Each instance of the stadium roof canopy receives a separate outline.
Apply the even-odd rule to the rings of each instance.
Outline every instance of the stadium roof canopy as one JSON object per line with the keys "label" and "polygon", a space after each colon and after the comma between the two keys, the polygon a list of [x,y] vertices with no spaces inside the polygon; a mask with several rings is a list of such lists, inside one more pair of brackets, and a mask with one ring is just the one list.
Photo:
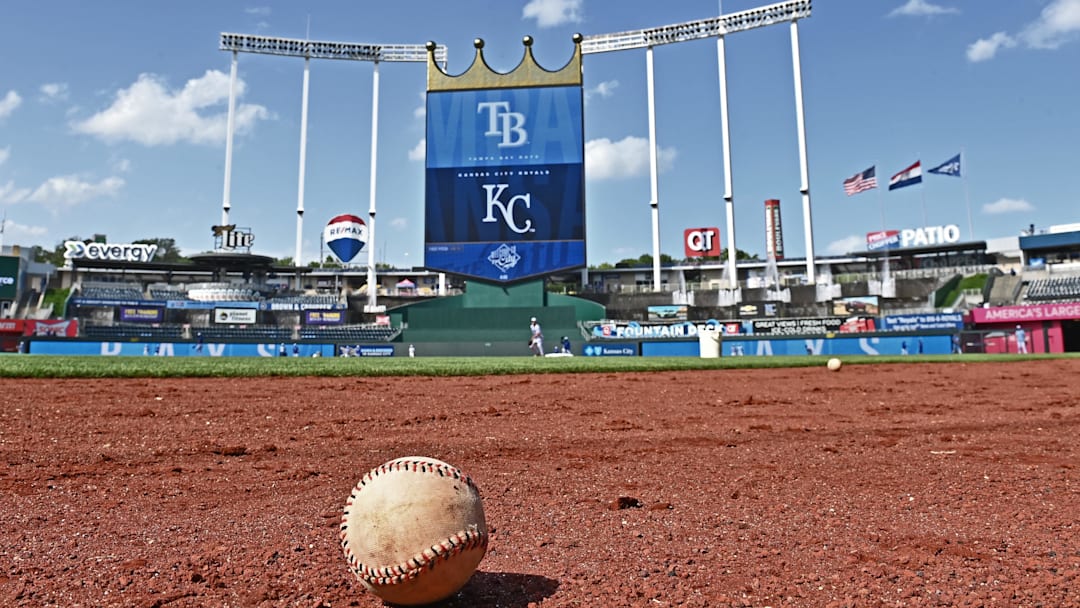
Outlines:
{"label": "stadium roof canopy", "polygon": [[275,258],[252,254],[215,252],[190,255],[191,262],[144,262],[88,259],[84,258],[71,259],[73,269],[93,269],[114,270],[118,272],[128,271],[171,272],[177,273],[190,272],[234,272],[238,273],[265,272],[283,275],[308,274],[314,269],[307,267],[281,266],[273,264]]}

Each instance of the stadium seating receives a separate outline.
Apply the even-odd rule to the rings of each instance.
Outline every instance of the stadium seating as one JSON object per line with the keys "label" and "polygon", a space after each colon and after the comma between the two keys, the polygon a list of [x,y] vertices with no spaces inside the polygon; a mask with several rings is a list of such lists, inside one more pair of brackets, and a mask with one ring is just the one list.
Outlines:
{"label": "stadium seating", "polygon": [[1029,283],[1025,297],[1027,300],[1042,301],[1080,300],[1080,276],[1072,276],[1070,277],[1058,277],[1034,280]]}
{"label": "stadium seating", "polygon": [[340,303],[338,295],[329,294],[280,294],[272,297],[267,300],[271,307],[275,304],[280,304],[297,305],[306,308],[331,308]]}
{"label": "stadium seating", "polygon": [[241,340],[275,342],[293,342],[293,329],[289,327],[269,325],[229,326],[217,325],[206,327],[193,327],[191,331],[195,333],[201,333],[205,341],[230,341]]}
{"label": "stadium seating", "polygon": [[128,341],[133,340],[154,341],[177,340],[182,339],[183,329],[182,325],[156,325],[134,324],[124,324],[120,325],[82,325],[82,332],[85,337],[109,341]]}
{"label": "stadium seating", "polygon": [[148,289],[151,299],[158,300],[185,300],[189,299],[187,295],[186,290],[181,287],[163,284],[151,285]]}
{"label": "stadium seating", "polygon": [[191,300],[209,302],[236,301],[256,301],[261,299],[255,290],[248,286],[235,285],[227,283],[200,283],[188,285],[188,296]]}
{"label": "stadium seating", "polygon": [[139,300],[144,299],[144,294],[140,286],[136,284],[124,283],[84,283],[80,288],[78,292],[79,297],[90,299],[109,300]]}
{"label": "stadium seating", "polygon": [[389,342],[399,335],[401,329],[389,326],[367,325],[356,325],[354,326],[305,326],[300,331],[301,340],[320,341],[379,342]]}

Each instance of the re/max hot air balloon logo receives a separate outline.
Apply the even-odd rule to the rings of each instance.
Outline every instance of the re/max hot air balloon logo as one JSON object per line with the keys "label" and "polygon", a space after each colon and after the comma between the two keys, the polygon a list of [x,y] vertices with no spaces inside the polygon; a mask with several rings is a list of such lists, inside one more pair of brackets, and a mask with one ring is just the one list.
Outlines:
{"label": "re/max hot air balloon logo", "polygon": [[324,241],[338,260],[344,264],[348,264],[360,251],[367,241],[367,227],[364,221],[358,217],[350,214],[335,216],[328,223],[324,229]]}

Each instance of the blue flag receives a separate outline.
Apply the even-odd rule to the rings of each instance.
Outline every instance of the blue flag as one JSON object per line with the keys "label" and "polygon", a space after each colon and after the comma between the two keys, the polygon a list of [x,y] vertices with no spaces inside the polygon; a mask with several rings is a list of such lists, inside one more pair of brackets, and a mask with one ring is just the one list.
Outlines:
{"label": "blue flag", "polygon": [[938,166],[928,170],[929,173],[948,176],[961,177],[961,155],[958,154]]}

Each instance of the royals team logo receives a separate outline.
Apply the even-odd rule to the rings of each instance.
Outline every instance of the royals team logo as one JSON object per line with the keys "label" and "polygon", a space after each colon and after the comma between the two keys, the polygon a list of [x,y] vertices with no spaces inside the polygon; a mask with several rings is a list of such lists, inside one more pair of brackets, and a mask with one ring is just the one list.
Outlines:
{"label": "royals team logo", "polygon": [[333,217],[324,228],[324,240],[336,258],[344,264],[348,264],[360,251],[364,246],[367,240],[367,228],[365,222],[357,216],[347,214]]}

